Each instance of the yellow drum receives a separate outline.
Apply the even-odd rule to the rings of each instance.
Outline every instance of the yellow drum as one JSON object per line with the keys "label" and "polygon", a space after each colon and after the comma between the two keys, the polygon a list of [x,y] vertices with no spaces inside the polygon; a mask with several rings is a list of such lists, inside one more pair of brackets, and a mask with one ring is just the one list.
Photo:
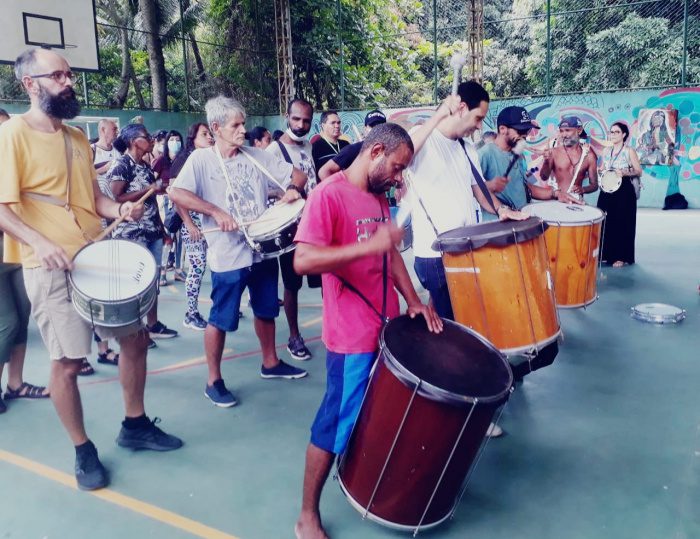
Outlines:
{"label": "yellow drum", "polygon": [[597,279],[599,267],[600,245],[605,214],[598,208],[586,205],[565,204],[553,201],[529,204],[522,210],[531,215],[539,217],[549,225],[545,237],[551,270],[554,277],[556,303],[559,308],[576,308],[588,306],[597,299]]}
{"label": "yellow drum", "polygon": [[441,234],[433,245],[433,249],[441,251],[455,320],[481,334],[507,356],[537,352],[557,339],[561,332],[552,287],[543,233],[547,226],[539,219],[531,218],[525,221],[493,222],[460,228]]}

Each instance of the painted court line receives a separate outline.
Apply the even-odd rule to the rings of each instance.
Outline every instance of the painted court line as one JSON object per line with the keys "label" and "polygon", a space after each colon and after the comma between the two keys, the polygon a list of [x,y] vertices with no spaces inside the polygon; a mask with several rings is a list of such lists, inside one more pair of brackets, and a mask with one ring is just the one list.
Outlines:
{"label": "painted court line", "polygon": [[324,317],[321,316],[314,318],[307,321],[299,325],[303,328],[307,328],[322,322],[323,318]]}
{"label": "painted court line", "polygon": [[[206,363],[206,356],[202,356],[157,369],[146,372],[148,376],[186,369]],[[258,349],[223,357],[221,362],[253,356],[261,354],[261,349]],[[119,377],[116,376],[92,381],[82,382],[78,385],[81,387],[103,384],[119,381]],[[321,340],[321,335],[305,339],[305,343],[309,343]],[[281,344],[276,346],[277,349],[286,348],[287,344]],[[231,349],[226,349],[226,350],[231,351]]]}
{"label": "painted court line", "polygon": [[[208,526],[180,515],[153,505],[108,489],[102,489],[85,493],[103,500],[191,534],[195,536],[210,539],[238,539],[237,537]],[[78,490],[74,477],[39,463],[0,449],[0,460],[75,490]]]}

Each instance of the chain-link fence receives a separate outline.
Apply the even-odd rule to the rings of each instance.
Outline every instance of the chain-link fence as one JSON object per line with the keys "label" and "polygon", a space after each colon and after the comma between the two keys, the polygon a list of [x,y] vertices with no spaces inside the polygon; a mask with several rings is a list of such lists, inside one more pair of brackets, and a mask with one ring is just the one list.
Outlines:
{"label": "chain-link fence", "polygon": [[[502,98],[625,89],[700,85],[700,2],[696,0],[483,0],[483,81],[493,96]],[[332,2],[301,0],[290,3],[295,88],[298,94],[312,101],[317,108],[362,109],[377,107],[391,108],[435,104],[450,90],[452,76],[448,63],[454,52],[468,52],[473,10],[479,1],[424,0],[336,0]],[[168,111],[201,111],[207,98],[221,91],[238,96],[251,114],[274,114],[278,112],[274,0],[263,0],[239,3],[208,0],[158,0],[172,8],[159,34],[164,49]],[[88,107],[154,109],[153,88],[145,35],[136,16],[128,11],[130,0],[96,0],[101,72],[80,75],[77,89]],[[27,100],[13,76],[11,66],[0,66],[0,100]]]}

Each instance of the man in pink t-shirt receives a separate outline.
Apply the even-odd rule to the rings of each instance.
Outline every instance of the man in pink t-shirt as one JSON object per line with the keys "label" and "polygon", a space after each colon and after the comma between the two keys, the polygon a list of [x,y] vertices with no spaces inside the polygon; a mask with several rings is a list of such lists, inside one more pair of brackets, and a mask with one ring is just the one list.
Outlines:
{"label": "man in pink t-shirt", "polygon": [[415,291],[403,261],[395,246],[402,238],[403,230],[389,224],[389,209],[385,194],[391,187],[402,185],[402,173],[413,157],[413,145],[407,131],[395,124],[384,124],[374,128],[365,140],[358,157],[346,171],[338,172],[321,183],[311,194],[295,238],[297,244],[294,266],[298,274],[322,273],[323,297],[323,340],[327,349],[327,390],[311,430],[311,440],[307,450],[302,509],[295,530],[297,538],[327,538],[321,523],[319,508],[320,495],[335,456],[344,451],[357,416],[377,352],[379,336],[384,320],[399,315],[398,290],[407,301],[409,316],[423,315],[431,331],[441,332],[443,323],[432,308],[422,304]]}

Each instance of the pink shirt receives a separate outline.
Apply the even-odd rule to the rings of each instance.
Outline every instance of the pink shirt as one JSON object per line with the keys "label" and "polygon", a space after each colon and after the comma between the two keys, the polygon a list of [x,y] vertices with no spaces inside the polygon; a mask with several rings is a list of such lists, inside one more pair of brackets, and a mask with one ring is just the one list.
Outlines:
{"label": "pink shirt", "polygon": [[[360,258],[333,272],[322,274],[323,298],[323,341],[329,350],[339,353],[365,353],[377,350],[381,324],[380,317],[354,292],[345,287],[338,277],[342,278],[361,292],[381,314],[383,298],[382,278],[383,258],[381,254]],[[389,217],[389,210],[386,198],[363,191],[348,181],[345,174],[341,171],[326,179],[315,188],[310,195],[294,241],[319,246],[339,246],[357,242],[367,241],[376,230],[378,225]],[[391,275],[391,261],[390,254],[387,263],[388,278],[387,305],[387,317],[392,318],[399,314],[398,296]]]}

